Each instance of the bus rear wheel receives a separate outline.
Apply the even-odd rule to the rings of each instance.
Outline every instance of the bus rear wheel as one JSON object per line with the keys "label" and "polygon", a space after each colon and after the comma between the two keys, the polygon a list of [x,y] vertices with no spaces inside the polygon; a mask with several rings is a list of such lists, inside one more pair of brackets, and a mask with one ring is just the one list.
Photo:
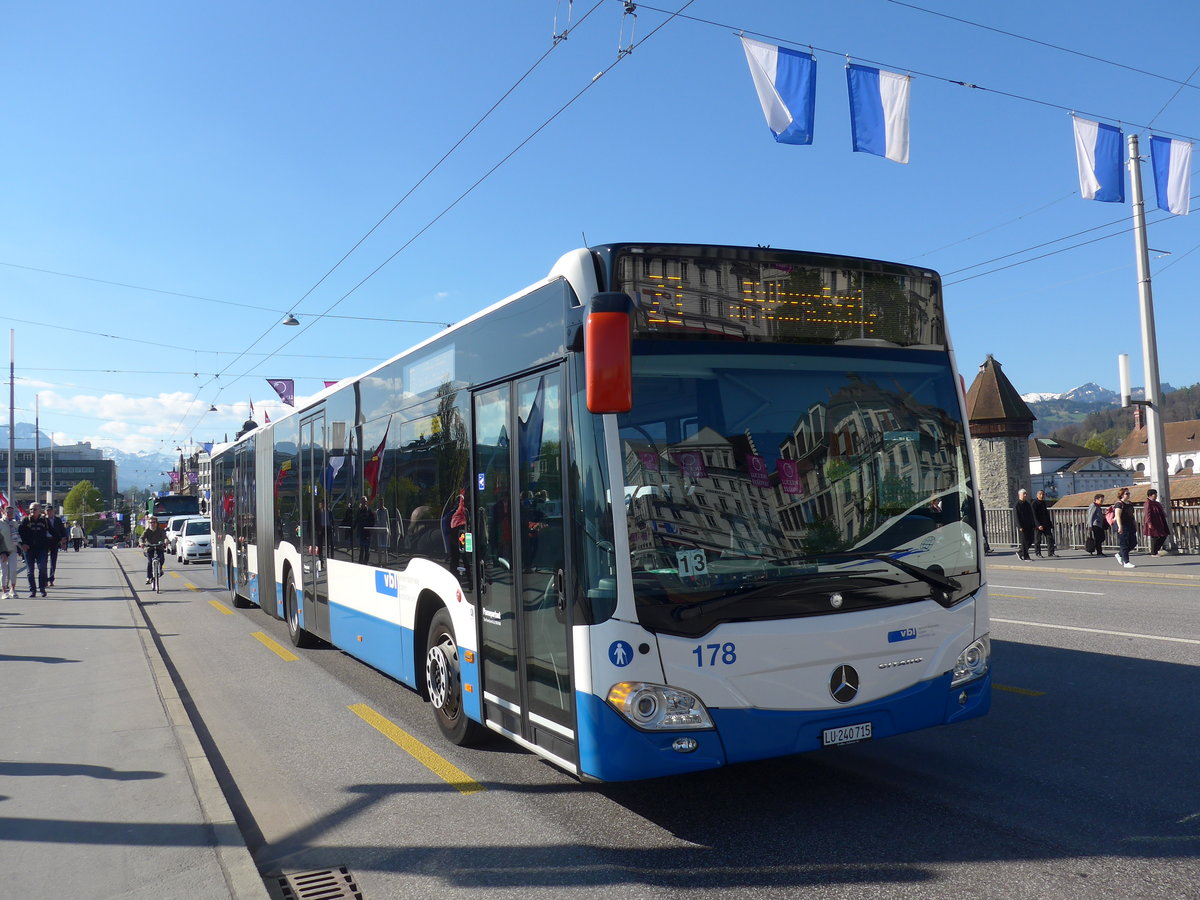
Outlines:
{"label": "bus rear wheel", "polygon": [[236,608],[248,608],[252,605],[248,599],[244,598],[238,594],[236,580],[236,573],[231,556],[227,561],[226,566],[226,585],[232,606]]}
{"label": "bus rear wheel", "polygon": [[477,742],[483,735],[483,728],[467,716],[463,707],[463,694],[459,651],[450,614],[443,607],[434,615],[429,628],[425,669],[427,690],[437,723],[445,738],[456,745],[467,746]]}
{"label": "bus rear wheel", "polygon": [[293,645],[299,648],[309,647],[313,645],[312,636],[301,627],[300,620],[298,598],[290,577],[286,580],[285,595],[285,612],[290,639]]}

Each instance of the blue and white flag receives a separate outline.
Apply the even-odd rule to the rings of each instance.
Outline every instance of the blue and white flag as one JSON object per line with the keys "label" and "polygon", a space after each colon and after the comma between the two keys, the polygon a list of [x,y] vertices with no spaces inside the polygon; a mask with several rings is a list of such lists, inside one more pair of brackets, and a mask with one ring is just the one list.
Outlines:
{"label": "blue and white flag", "polygon": [[1077,117],[1073,117],[1081,196],[1085,199],[1124,203],[1123,134],[1119,128]]}
{"label": "blue and white flag", "polygon": [[749,39],[743,36],[741,40],[760,103],[769,127],[777,142],[792,144],[812,144],[814,128],[816,61],[811,55]]}
{"label": "blue and white flag", "polygon": [[1155,136],[1151,136],[1151,156],[1159,208],[1177,215],[1188,215],[1190,208],[1190,168],[1192,143]]}
{"label": "blue and white flag", "polygon": [[855,64],[847,64],[847,76],[854,151],[872,153],[906,165],[909,160],[909,102],[911,77]]}

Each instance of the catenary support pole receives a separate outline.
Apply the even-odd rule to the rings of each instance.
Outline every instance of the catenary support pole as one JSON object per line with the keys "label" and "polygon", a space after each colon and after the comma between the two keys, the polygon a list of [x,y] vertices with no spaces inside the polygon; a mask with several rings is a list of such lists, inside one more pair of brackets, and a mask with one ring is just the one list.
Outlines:
{"label": "catenary support pole", "polygon": [[[1160,384],[1149,258],[1137,134],[1130,134],[1128,140],[1130,180],[1136,256],[1145,380],[1145,420],[1149,461],[1148,472],[1149,483],[1159,491],[1159,499],[1171,521],[1171,503],[1169,473],[1166,466],[1164,430],[1160,412]],[[1173,537],[1168,537],[1165,548],[1173,552],[1175,548]]]}

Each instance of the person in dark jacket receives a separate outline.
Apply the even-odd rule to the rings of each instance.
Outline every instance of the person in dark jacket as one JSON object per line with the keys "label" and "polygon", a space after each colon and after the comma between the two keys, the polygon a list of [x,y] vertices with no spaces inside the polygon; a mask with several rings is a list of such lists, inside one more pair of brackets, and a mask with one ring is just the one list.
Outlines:
{"label": "person in dark jacket", "polygon": [[51,536],[51,540],[48,549],[48,585],[54,585],[58,554],[60,549],[66,549],[68,534],[65,524],[61,517],[57,514],[55,506],[48,504],[45,509],[45,516]]}
{"label": "person in dark jacket", "polygon": [[[20,548],[25,557],[31,597],[36,596],[40,589],[41,596],[46,597],[48,552],[52,538],[48,522],[42,514],[40,504],[32,503],[29,509],[29,514],[22,519],[18,531],[21,544]],[[37,584],[35,585],[35,565],[37,570]]]}
{"label": "person in dark jacket", "polygon": [[1150,547],[1150,552],[1152,556],[1159,554],[1170,531],[1164,508],[1157,498],[1159,492],[1152,488],[1147,491],[1147,497],[1143,509],[1143,534],[1151,538]]}
{"label": "person in dark jacket", "polygon": [[1106,508],[1104,504],[1105,494],[1097,493],[1094,497],[1089,516],[1088,522],[1094,546],[1093,552],[1098,556],[1105,556],[1104,545],[1109,527],[1106,518]]}
{"label": "person in dark jacket", "polygon": [[375,523],[375,518],[367,497],[363,496],[360,500],[354,516],[354,531],[358,550],[357,561],[361,564],[366,564],[369,560],[371,539]]}
{"label": "person in dark jacket", "polygon": [[1018,492],[1018,499],[1014,510],[1019,536],[1018,558],[1025,561],[1030,561],[1029,549],[1033,542],[1036,524],[1033,508],[1028,498],[1028,491],[1022,488]]}
{"label": "person in dark jacket", "polygon": [[1047,556],[1054,558],[1056,546],[1053,523],[1048,506],[1045,501],[1045,490],[1039,490],[1031,504],[1033,510],[1035,522],[1035,552],[1038,557],[1042,557],[1042,547],[1043,537],[1047,542]]}
{"label": "person in dark jacket", "polygon": [[1124,568],[1131,568],[1136,567],[1128,559],[1137,542],[1137,528],[1133,504],[1130,500],[1130,489],[1122,488],[1118,494],[1115,523],[1118,534],[1118,543],[1119,549],[1116,555],[1118,561]]}

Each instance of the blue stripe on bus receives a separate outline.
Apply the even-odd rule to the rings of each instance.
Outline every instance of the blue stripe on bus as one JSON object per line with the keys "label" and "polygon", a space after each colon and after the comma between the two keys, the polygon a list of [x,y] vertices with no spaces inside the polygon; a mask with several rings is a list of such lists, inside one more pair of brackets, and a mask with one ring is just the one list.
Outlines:
{"label": "blue stripe on bus", "polygon": [[[873,738],[881,738],[985,715],[990,705],[991,674],[962,687],[951,688],[949,674],[874,702],[843,709],[792,711],[710,708],[716,729],[707,731],[639,732],[598,696],[577,693],[578,729],[581,773],[606,781],[640,779],[680,774],[737,763],[819,750],[824,729],[871,721]],[[699,748],[689,754],[672,750],[672,742],[681,735],[697,739]]]}
{"label": "blue stripe on bus", "polygon": [[410,686],[415,686],[416,682],[414,662],[412,658],[413,631],[395,623],[331,602],[329,606],[331,643],[363,661]]}

